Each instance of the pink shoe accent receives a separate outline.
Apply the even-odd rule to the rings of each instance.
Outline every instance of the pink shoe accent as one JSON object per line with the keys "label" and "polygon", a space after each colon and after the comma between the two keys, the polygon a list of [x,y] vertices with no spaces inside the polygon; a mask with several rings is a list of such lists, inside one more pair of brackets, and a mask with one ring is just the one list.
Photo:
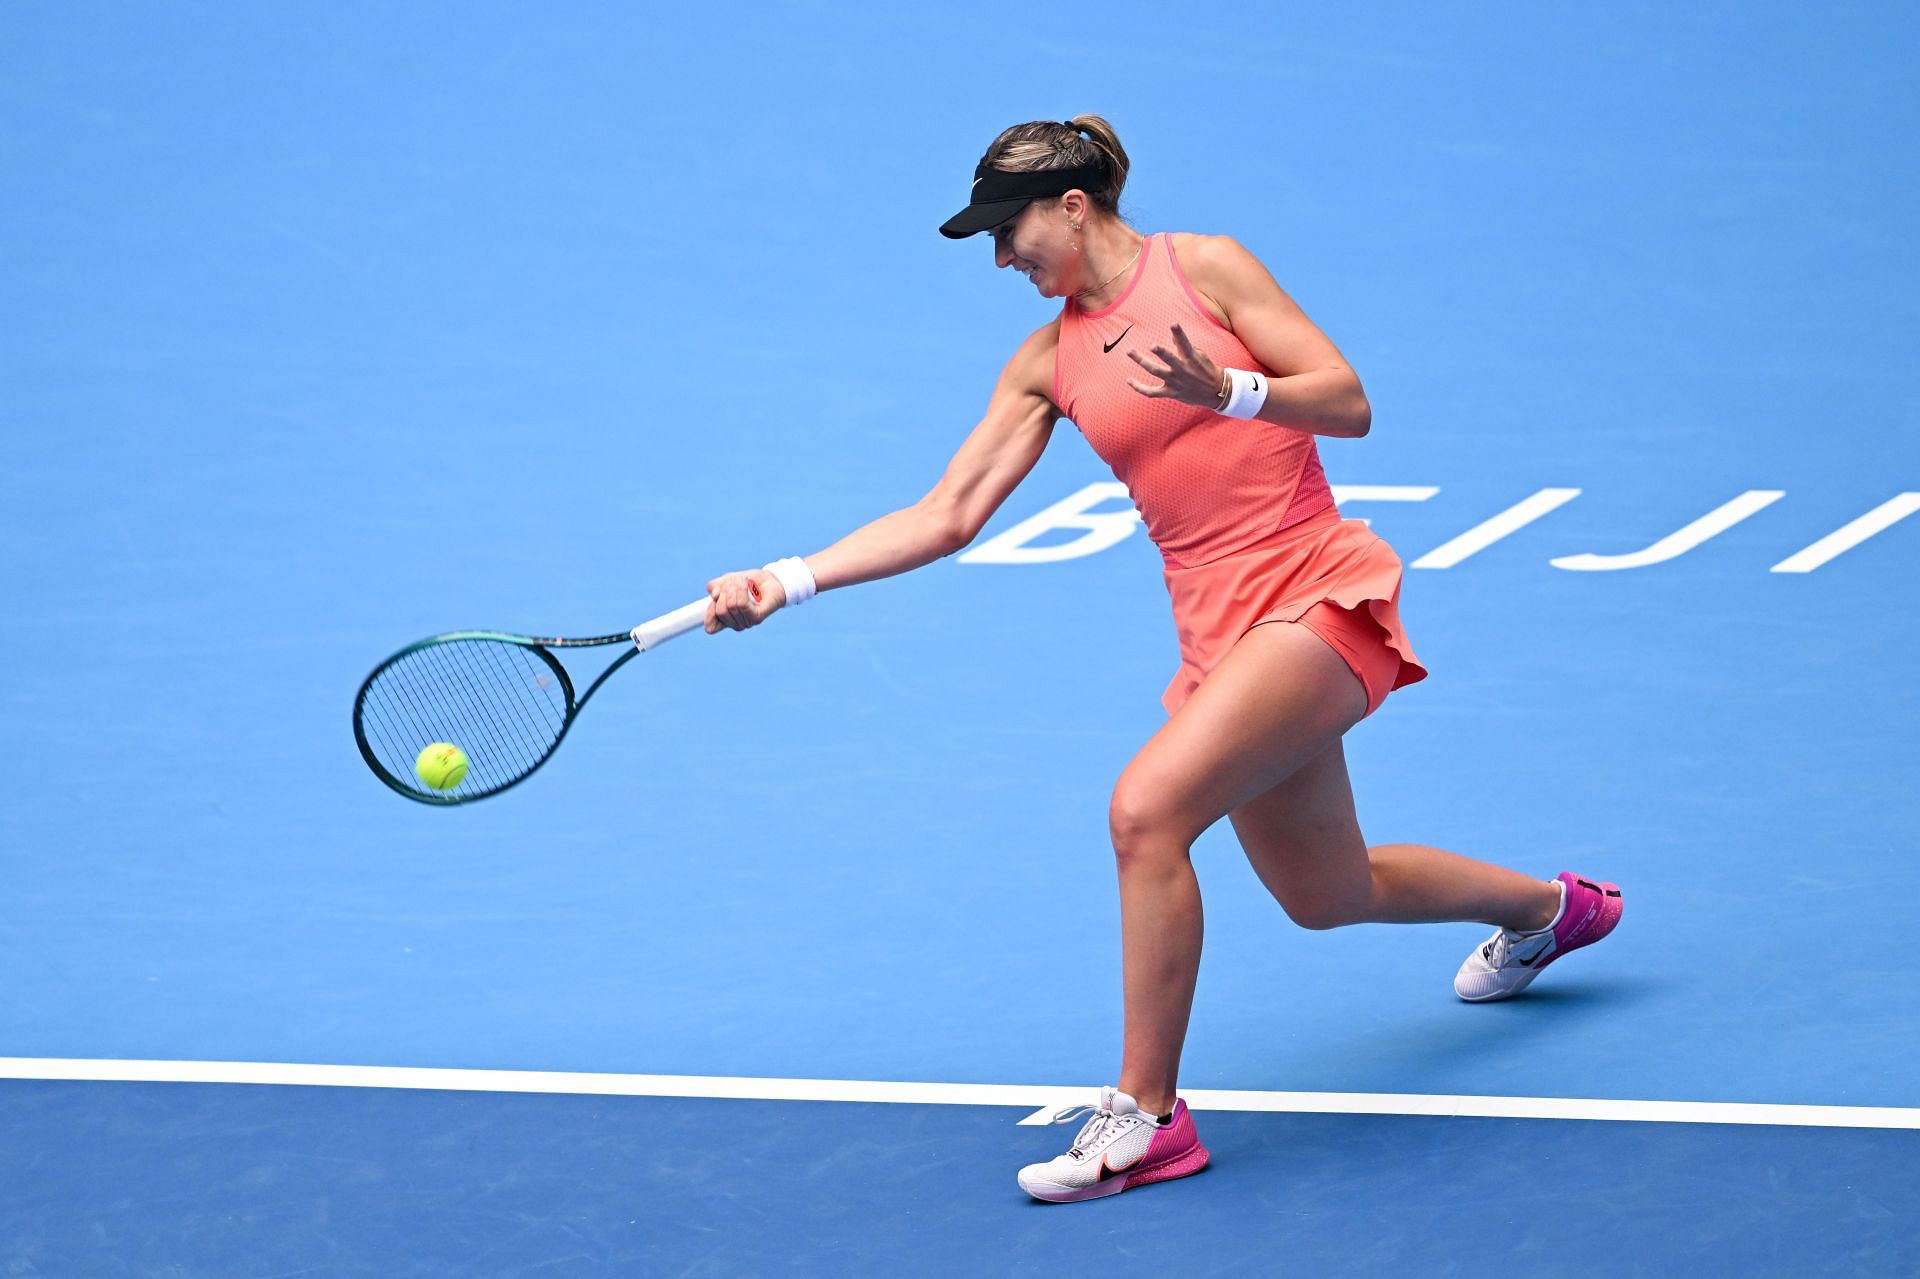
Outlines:
{"label": "pink shoe accent", "polygon": [[1555,877],[1565,886],[1565,902],[1559,922],[1554,926],[1554,952],[1537,966],[1542,969],[1564,954],[1603,939],[1616,927],[1623,912],[1623,896],[1617,884],[1586,880],[1568,870]]}
{"label": "pink shoe accent", "polygon": [[1192,1175],[1207,1166],[1210,1156],[1198,1138],[1196,1129],[1185,1101],[1177,1098],[1172,1122],[1157,1131],[1139,1162],[1125,1173],[1126,1186],[1142,1185]]}

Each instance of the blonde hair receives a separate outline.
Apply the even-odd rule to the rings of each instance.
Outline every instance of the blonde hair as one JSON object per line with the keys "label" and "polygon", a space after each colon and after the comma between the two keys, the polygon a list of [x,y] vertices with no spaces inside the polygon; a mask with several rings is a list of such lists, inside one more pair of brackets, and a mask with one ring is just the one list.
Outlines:
{"label": "blonde hair", "polygon": [[1039,121],[1016,125],[1004,130],[988,148],[981,162],[1003,172],[1031,172],[1099,165],[1106,167],[1107,179],[1099,188],[1085,190],[1095,206],[1117,217],[1119,198],[1128,173],[1129,160],[1111,124],[1099,115],[1080,115],[1067,122]]}

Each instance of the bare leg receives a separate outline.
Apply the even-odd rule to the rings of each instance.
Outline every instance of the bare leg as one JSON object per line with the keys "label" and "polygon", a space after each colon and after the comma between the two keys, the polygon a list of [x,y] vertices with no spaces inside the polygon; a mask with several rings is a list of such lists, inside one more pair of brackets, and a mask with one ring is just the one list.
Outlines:
{"label": "bare leg", "polygon": [[1124,965],[1125,1029],[1120,1087],[1155,1114],[1172,1107],[1201,951],[1202,917],[1198,887],[1187,852],[1195,838],[1216,820],[1265,794],[1337,740],[1365,711],[1364,691],[1340,656],[1303,626],[1275,623],[1257,627],[1242,638],[1190,699],[1137,754],[1116,785],[1109,819],[1120,879]]}
{"label": "bare leg", "polygon": [[1561,900],[1556,886],[1511,870],[1425,845],[1387,844],[1367,848],[1372,874],[1372,898],[1365,918],[1372,922],[1401,923],[1460,921],[1476,921],[1523,932],[1544,927],[1552,920]]}
{"label": "bare leg", "polygon": [[1120,884],[1122,923],[1124,1008],[1123,1063],[1118,1086],[1152,1114],[1164,1114],[1171,1110],[1202,949],[1203,921],[1199,886],[1184,846],[1170,844],[1152,852],[1136,847],[1134,856],[1121,864]]}
{"label": "bare leg", "polygon": [[1309,928],[1331,928],[1359,922],[1418,922],[1477,921],[1521,931],[1546,926],[1559,905],[1559,892],[1554,884],[1436,848],[1411,844],[1365,845],[1356,820],[1342,745],[1337,740],[1269,791],[1236,808],[1231,819],[1252,867],[1294,920]]}

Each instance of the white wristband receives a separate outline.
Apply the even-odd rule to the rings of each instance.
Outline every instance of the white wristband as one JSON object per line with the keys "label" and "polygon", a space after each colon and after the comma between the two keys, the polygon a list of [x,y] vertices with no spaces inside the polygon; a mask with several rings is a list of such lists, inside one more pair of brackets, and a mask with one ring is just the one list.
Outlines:
{"label": "white wristband", "polygon": [[1225,405],[1218,410],[1221,415],[1243,419],[1250,419],[1257,416],[1268,395],[1269,378],[1261,373],[1229,368],[1224,371],[1231,383],[1231,391]]}
{"label": "white wristband", "polygon": [[787,606],[796,606],[806,602],[817,594],[816,580],[804,560],[798,557],[791,557],[764,565],[764,571],[771,573],[781,584],[785,593]]}

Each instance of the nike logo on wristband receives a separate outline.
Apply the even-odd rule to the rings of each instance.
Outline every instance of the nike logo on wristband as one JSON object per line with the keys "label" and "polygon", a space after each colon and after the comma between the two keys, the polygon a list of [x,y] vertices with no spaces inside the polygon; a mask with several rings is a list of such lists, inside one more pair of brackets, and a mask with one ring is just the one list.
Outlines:
{"label": "nike logo on wristband", "polygon": [[1103,345],[1103,353],[1110,353],[1130,331],[1132,326],[1128,325],[1126,329],[1112,341]]}

